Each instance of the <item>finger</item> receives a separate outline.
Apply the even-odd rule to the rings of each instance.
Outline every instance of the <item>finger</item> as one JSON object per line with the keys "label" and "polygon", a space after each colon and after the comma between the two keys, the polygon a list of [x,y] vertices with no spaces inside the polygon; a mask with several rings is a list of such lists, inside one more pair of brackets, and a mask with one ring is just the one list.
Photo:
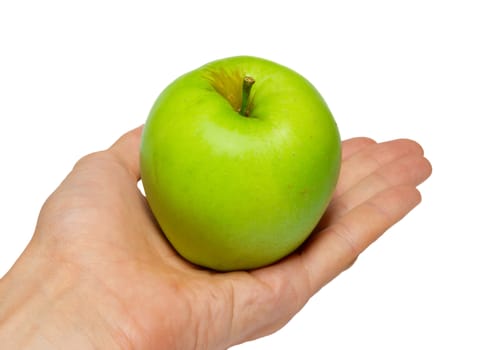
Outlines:
{"label": "finger", "polygon": [[301,256],[307,269],[313,290],[317,290],[327,283],[351,265],[354,260],[372,243],[377,239],[389,228],[401,219],[419,203],[421,199],[420,193],[414,186],[406,185],[392,187],[375,195],[367,201],[359,205],[324,230],[312,236]]}
{"label": "finger", "polygon": [[365,137],[356,137],[358,138],[354,138],[346,140],[342,142],[342,159],[343,161],[347,159],[356,153],[367,147],[377,143],[375,141],[369,138]]}
{"label": "finger", "polygon": [[140,175],[139,154],[142,130],[143,130],[143,126],[140,126],[126,133],[119,138],[107,151],[114,155],[127,169],[135,178],[136,180],[140,180]]}
{"label": "finger", "polygon": [[429,161],[422,156],[416,155],[407,155],[385,165],[363,179],[357,184],[341,195],[333,199],[321,221],[320,227],[327,226],[348,212],[361,203],[366,201],[378,193],[385,190],[390,187],[401,185],[408,185],[417,186],[430,176],[432,169]]}
{"label": "finger", "polygon": [[390,227],[408,213],[420,200],[420,193],[413,186],[398,186],[382,192],[356,208],[335,224],[322,232],[315,234],[302,250],[273,265],[253,271],[248,275],[236,275],[246,279],[244,284],[248,288],[233,295],[235,315],[232,330],[242,342],[269,334],[285,325],[305,304],[309,298],[327,283],[351,265],[360,253]]}
{"label": "finger", "polygon": [[[280,262],[251,272],[255,287],[264,290],[251,294],[252,288],[244,293],[235,293],[235,310],[239,310],[234,328],[241,334],[240,339],[248,340],[269,334],[283,326],[295,313],[299,311],[313,294],[342,271],[351,265],[360,253],[390,227],[410,211],[420,200],[419,192],[412,185],[393,186],[377,193],[364,203],[358,205],[325,231],[313,235],[303,249]],[[343,142],[343,159],[347,159],[367,155],[370,147],[377,147],[373,140],[354,139]]]}
{"label": "finger", "polygon": [[423,151],[420,145],[412,140],[402,139],[395,140],[371,145],[352,155],[342,163],[340,174],[336,188],[335,196],[339,196],[355,185],[365,177],[372,173],[384,165],[404,156],[410,154],[423,155]]}

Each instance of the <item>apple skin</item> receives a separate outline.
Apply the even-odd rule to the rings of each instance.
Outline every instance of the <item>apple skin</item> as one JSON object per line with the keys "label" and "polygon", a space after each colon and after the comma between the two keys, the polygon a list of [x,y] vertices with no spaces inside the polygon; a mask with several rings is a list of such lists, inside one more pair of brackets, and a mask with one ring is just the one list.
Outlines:
{"label": "apple skin", "polygon": [[[257,268],[273,263],[291,253],[307,239],[323,214],[331,198],[337,182],[341,159],[341,141],[336,122],[322,97],[312,84],[293,70],[268,60],[249,56],[237,56],[211,62],[176,79],[159,96],[153,106],[144,127],[140,151],[141,176],[148,203],[164,234],[179,254],[194,264],[220,271],[245,270]],[[251,92],[248,117],[238,113],[241,102],[243,76],[251,76],[256,80]]]}

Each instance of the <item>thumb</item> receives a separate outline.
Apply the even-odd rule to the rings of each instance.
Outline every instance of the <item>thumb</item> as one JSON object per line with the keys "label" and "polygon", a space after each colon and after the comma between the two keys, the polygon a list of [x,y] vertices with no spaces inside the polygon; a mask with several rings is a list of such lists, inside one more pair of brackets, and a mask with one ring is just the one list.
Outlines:
{"label": "thumb", "polygon": [[118,161],[120,161],[138,181],[140,178],[139,149],[140,151],[141,138],[143,127],[144,126],[140,126],[122,135],[107,151],[116,157]]}

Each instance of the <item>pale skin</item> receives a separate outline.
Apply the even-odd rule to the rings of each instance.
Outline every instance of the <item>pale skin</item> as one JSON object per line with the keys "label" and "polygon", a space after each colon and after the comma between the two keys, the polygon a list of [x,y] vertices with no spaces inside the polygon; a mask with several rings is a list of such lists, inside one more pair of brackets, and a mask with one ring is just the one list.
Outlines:
{"label": "pale skin", "polygon": [[308,299],[353,263],[365,249],[418,204],[421,199],[417,186],[429,177],[432,169],[420,145],[410,140],[395,140],[379,144],[368,138],[355,138],[343,142],[343,157],[340,177],[336,191],[328,210],[309,240],[296,252],[274,265],[248,272],[217,273],[196,267],[179,257],[163,237],[149,210],[145,199],[138,189],[140,127],[125,134],[108,149],[82,158],[43,206],[32,240],[12,268],[0,281],[0,343],[4,349],[221,349],[273,333],[282,327],[304,306]]}

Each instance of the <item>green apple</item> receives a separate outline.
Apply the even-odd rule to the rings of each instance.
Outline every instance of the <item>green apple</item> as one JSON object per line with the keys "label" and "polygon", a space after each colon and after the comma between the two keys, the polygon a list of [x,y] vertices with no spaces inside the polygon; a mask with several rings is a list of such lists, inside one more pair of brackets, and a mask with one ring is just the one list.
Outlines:
{"label": "green apple", "polygon": [[179,254],[194,264],[220,271],[251,269],[271,264],[291,253],[307,239],[327,207],[337,182],[341,156],[340,136],[334,119],[324,100],[314,86],[298,73],[282,65],[258,57],[240,56],[213,61],[176,79],[159,96],[152,108],[143,130],[140,157],[142,182],[149,205],[164,234]]}

